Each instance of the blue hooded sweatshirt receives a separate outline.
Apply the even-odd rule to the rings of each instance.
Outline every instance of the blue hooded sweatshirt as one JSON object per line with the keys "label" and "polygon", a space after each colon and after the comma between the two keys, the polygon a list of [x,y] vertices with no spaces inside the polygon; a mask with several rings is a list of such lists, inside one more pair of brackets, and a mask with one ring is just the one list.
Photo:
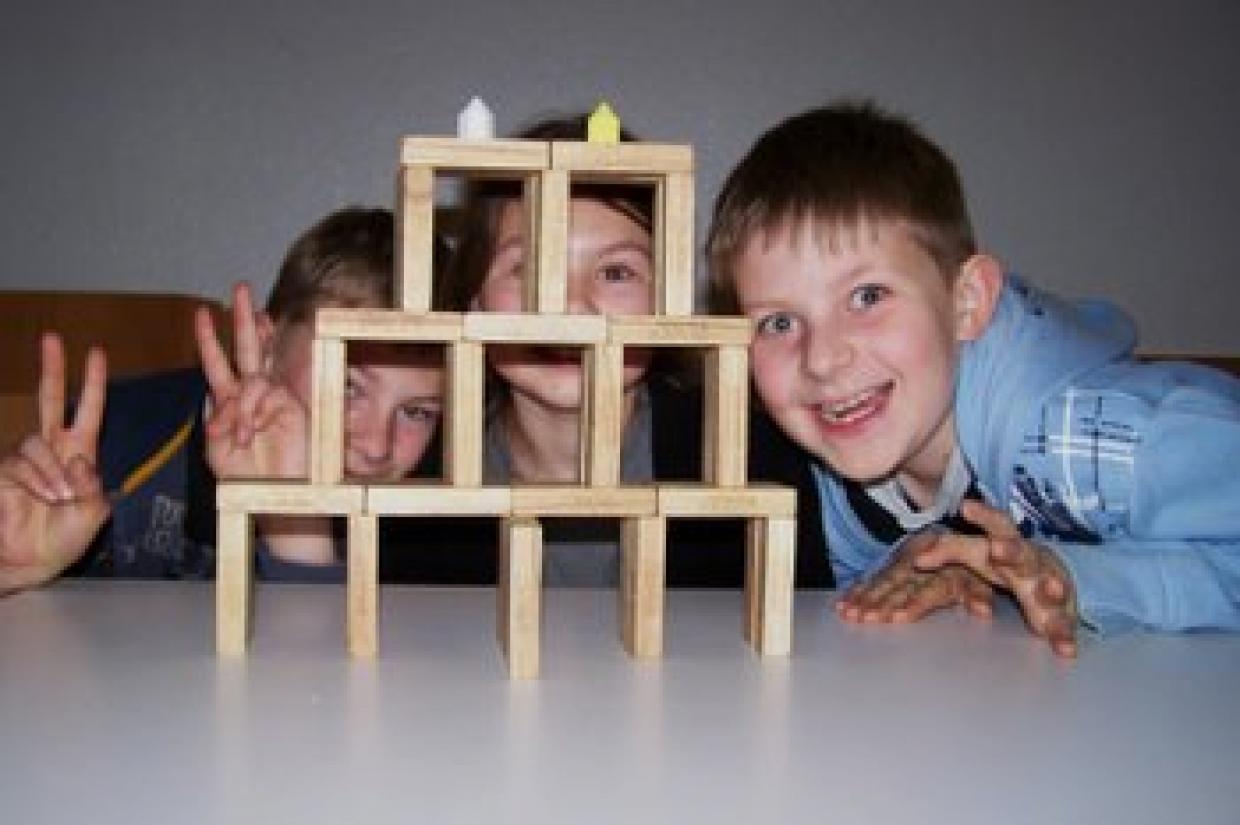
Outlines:
{"label": "blue hooded sweatshirt", "polygon": [[[1099,301],[1068,302],[1009,275],[991,322],[982,338],[963,345],[955,395],[956,440],[986,502],[1010,514],[1024,535],[1055,552],[1071,575],[1082,623],[1102,633],[1141,627],[1165,630],[1240,629],[1240,380],[1206,367],[1179,363],[1141,364],[1131,358],[1137,335],[1131,320],[1112,304]],[[882,569],[897,548],[875,540],[850,509],[843,487],[829,469],[815,466],[824,523],[837,580],[843,588]]]}

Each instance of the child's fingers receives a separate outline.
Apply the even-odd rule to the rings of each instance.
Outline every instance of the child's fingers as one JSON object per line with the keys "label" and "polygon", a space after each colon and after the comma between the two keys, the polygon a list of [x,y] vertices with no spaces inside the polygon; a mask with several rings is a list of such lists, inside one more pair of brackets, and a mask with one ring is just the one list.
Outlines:
{"label": "child's fingers", "polygon": [[1060,608],[1066,607],[1070,601],[1070,591],[1064,579],[1056,572],[1046,572],[1041,575],[1038,582],[1038,595],[1043,604]]}
{"label": "child's fingers", "polygon": [[230,438],[235,425],[237,414],[237,403],[235,398],[230,398],[222,403],[215,405],[205,423],[207,438],[212,441],[218,441],[225,438]]}
{"label": "child's fingers", "polygon": [[962,565],[993,584],[1002,584],[1002,579],[994,569],[990,561],[990,539],[984,536],[968,536],[953,533],[940,535],[937,541],[916,553],[914,563],[919,570],[938,570],[950,564]]}
{"label": "child's fingers", "polygon": [[195,335],[200,359],[213,399],[219,404],[236,394],[236,380],[226,352],[219,340],[210,311],[204,307],[200,307],[195,314]]}
{"label": "child's fingers", "polygon": [[102,496],[102,484],[93,462],[84,457],[79,455],[70,460],[66,469],[66,474],[75,499],[93,499]]}
{"label": "child's fingers", "polygon": [[47,440],[41,437],[29,436],[20,444],[18,452],[21,461],[14,467],[14,473],[27,488],[49,503],[73,498],[73,491],[65,472],[65,467]]}
{"label": "child's fingers", "polygon": [[890,614],[890,621],[894,623],[906,623],[918,621],[930,613],[956,603],[957,597],[952,584],[947,575],[941,573],[926,576],[909,588],[903,604],[893,607]]}
{"label": "child's fingers", "polygon": [[0,486],[17,489],[44,504],[53,504],[62,499],[63,493],[52,483],[29,461],[19,456],[10,456],[0,463]]}
{"label": "child's fingers", "polygon": [[1004,512],[974,499],[966,499],[961,504],[960,513],[963,518],[982,529],[989,537],[1013,539],[1020,538],[1020,533],[1012,519]]}
{"label": "child's fingers", "polygon": [[972,615],[981,618],[990,618],[993,614],[993,588],[980,578],[967,571],[962,571],[957,578],[957,585],[960,591],[960,599],[966,611]]}
{"label": "child's fingers", "polygon": [[1067,658],[1074,658],[1077,654],[1078,650],[1075,636],[1074,623],[1062,612],[1055,615],[1045,626],[1044,634],[1055,654]]}
{"label": "child's fingers", "polygon": [[41,368],[37,396],[39,431],[43,438],[50,442],[63,427],[66,397],[65,359],[63,345],[59,336],[52,332],[45,332],[41,339],[40,346]]}
{"label": "child's fingers", "polygon": [[272,384],[260,377],[247,377],[242,381],[238,398],[238,416],[252,428],[260,405],[272,392]]}
{"label": "child's fingers", "polygon": [[1034,544],[1021,538],[996,538],[990,542],[989,560],[998,568],[1004,571],[1010,578],[1010,583],[1017,579],[1028,579],[1038,575],[1041,569],[1039,551]]}
{"label": "child's fingers", "polygon": [[248,284],[243,281],[234,286],[233,316],[234,342],[238,370],[242,377],[259,374],[262,362],[261,347],[257,319],[253,304],[252,295]]}
{"label": "child's fingers", "polygon": [[286,390],[278,386],[274,386],[263,396],[258,405],[255,416],[256,425],[259,430],[267,430],[278,422],[285,421],[293,424],[297,424],[297,418],[305,415],[304,409],[296,399]]}
{"label": "child's fingers", "polygon": [[87,354],[83,385],[71,428],[75,436],[75,448],[91,462],[95,461],[106,401],[107,369],[106,355],[102,349],[93,346]]}
{"label": "child's fingers", "polygon": [[861,620],[862,611],[870,604],[868,596],[868,588],[862,583],[851,588],[840,597],[835,606],[837,614],[842,618],[849,621],[856,622]]}

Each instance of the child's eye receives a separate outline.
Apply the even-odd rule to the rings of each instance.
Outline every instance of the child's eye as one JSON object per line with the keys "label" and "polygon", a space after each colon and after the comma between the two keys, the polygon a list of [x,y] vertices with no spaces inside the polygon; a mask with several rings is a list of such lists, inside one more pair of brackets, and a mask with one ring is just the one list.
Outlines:
{"label": "child's eye", "polygon": [[880,302],[888,293],[887,288],[874,284],[865,284],[858,287],[852,291],[849,297],[849,304],[852,309],[866,309]]}
{"label": "child's eye", "polygon": [[756,325],[756,331],[757,335],[774,336],[781,336],[789,334],[795,330],[795,320],[792,315],[782,312],[770,314],[759,319]]}
{"label": "child's eye", "polygon": [[624,264],[609,264],[602,268],[600,274],[603,280],[612,283],[624,283],[638,280],[642,277],[635,269],[628,265]]}
{"label": "child's eye", "polygon": [[423,402],[411,402],[401,405],[400,414],[407,420],[414,422],[433,424],[439,420],[442,411],[440,406]]}

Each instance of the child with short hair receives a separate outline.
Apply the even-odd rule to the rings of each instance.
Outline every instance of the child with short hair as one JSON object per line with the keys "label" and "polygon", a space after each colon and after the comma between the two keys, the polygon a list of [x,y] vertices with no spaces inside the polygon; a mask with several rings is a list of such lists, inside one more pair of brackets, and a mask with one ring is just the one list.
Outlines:
{"label": "child with short hair", "polygon": [[[43,337],[39,432],[26,437],[16,452],[0,460],[0,595],[47,583],[69,568],[90,575],[171,578],[209,577],[214,571],[214,478],[293,478],[306,476],[311,347],[314,310],[328,306],[386,307],[392,304],[394,222],[389,209],[346,208],[324,217],[299,237],[286,255],[265,313],[255,310],[248,285],[235,286],[233,308],[235,363],[223,348],[204,308],[195,326],[204,367],[107,384],[105,353],[95,349],[88,356],[82,393],[69,422],[65,422],[64,351],[55,333]],[[420,460],[436,430],[442,404],[442,362],[419,348],[372,345],[350,349],[345,412],[345,472],[353,477],[391,480],[407,476]],[[329,517],[259,516],[260,573],[279,578],[341,578]]]}
{"label": "child with short hair", "polygon": [[993,587],[1013,594],[1031,628],[1063,656],[1076,655],[1078,630],[1240,628],[1240,405],[1240,380],[1189,364],[1138,364],[1131,355],[1137,338],[1131,321],[1111,303],[1061,300],[1004,271],[995,259],[978,251],[955,164],[909,122],[867,104],[839,103],[794,116],[764,134],[730,175],[716,201],[708,248],[717,302],[755,321],[752,366],[756,391],[779,427],[812,454],[832,566],[843,593],[836,610],[849,621],[904,622],[951,604],[988,616]]}

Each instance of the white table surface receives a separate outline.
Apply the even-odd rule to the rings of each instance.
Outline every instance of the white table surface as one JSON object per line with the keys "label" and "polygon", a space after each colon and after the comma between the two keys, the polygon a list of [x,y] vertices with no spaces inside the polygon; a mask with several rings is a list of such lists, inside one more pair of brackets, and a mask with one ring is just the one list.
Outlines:
{"label": "white table surface", "polygon": [[1126,823],[1240,823],[1240,635],[1134,636],[1085,642],[1078,662],[1057,662],[1007,609],[990,625],[954,613],[901,629],[851,627],[834,620],[823,592],[798,594],[793,657],[759,659],[740,642],[740,593],[670,592],[665,656],[649,663],[627,659],[616,638],[614,593],[560,589],[546,593],[541,680],[510,683],[494,639],[494,592],[383,587],[378,660],[352,661],[343,645],[343,588],[268,584],[258,589],[255,641],[246,658],[221,661],[213,652],[213,588],[207,584],[65,581],[45,590],[0,600],[0,822],[40,822],[541,822]]}

